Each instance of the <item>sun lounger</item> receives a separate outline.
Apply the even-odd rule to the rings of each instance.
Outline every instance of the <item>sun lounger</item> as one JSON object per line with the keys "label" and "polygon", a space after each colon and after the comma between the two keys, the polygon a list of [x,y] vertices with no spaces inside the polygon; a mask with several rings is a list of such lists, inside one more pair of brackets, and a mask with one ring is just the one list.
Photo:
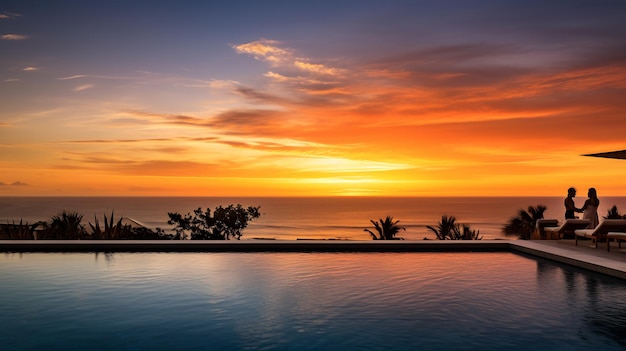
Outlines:
{"label": "sun lounger", "polygon": [[559,239],[567,233],[574,233],[576,229],[580,229],[587,228],[591,223],[591,221],[586,219],[566,219],[560,226],[556,226],[544,227],[543,229],[545,232],[547,237],[551,238]]}
{"label": "sun lounger", "polygon": [[626,232],[626,219],[603,219],[596,228],[592,229],[581,229],[575,230],[576,244],[577,246],[579,238],[592,239],[595,244],[596,249],[599,241],[607,240],[607,234],[610,232]]}
{"label": "sun lounger", "polygon": [[557,227],[558,225],[558,220],[556,219],[538,219],[536,222],[536,226],[534,235],[533,235],[532,239],[536,239],[545,240],[546,238],[546,234],[544,229],[547,227]]}
{"label": "sun lounger", "polygon": [[611,232],[607,233],[607,251],[610,251],[610,240],[613,239],[618,242],[618,248],[621,248],[621,241],[626,241],[626,232]]}

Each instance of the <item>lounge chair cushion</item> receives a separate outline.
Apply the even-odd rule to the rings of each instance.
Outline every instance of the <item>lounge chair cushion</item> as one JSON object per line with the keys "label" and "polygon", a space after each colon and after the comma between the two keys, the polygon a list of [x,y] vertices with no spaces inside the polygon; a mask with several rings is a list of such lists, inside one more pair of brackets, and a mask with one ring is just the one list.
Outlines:
{"label": "lounge chair cushion", "polygon": [[607,234],[610,232],[626,232],[626,219],[603,219],[596,228],[592,229],[581,229],[575,230],[576,239],[580,238],[590,238],[594,239],[597,248],[597,240],[602,240],[606,238]]}
{"label": "lounge chair cushion", "polygon": [[608,238],[613,239],[626,240],[626,232],[610,232],[606,234]]}
{"label": "lounge chair cushion", "polygon": [[607,251],[611,252],[610,251],[610,239],[614,240],[618,243],[618,247],[621,248],[621,243],[622,241],[626,241],[626,232],[608,232],[607,235]]}
{"label": "lounge chair cushion", "polygon": [[573,233],[577,229],[581,229],[585,228],[591,224],[591,221],[586,219],[566,219],[560,226],[556,226],[544,227],[543,230],[551,237],[555,236],[558,238],[565,233]]}

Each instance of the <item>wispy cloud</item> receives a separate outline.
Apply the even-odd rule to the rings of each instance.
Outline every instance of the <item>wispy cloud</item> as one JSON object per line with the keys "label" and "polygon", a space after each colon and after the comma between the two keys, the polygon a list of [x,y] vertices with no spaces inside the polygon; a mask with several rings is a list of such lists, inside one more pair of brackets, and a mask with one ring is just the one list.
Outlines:
{"label": "wispy cloud", "polygon": [[295,78],[289,77],[288,77],[284,75],[270,71],[269,71],[263,75],[265,76],[272,79],[276,81],[283,82],[287,82]]}
{"label": "wispy cloud", "polygon": [[343,70],[335,68],[328,67],[322,64],[315,64],[297,60],[294,62],[294,66],[300,69],[308,72],[317,73],[321,74],[334,76],[340,74]]}
{"label": "wispy cloud", "polygon": [[265,76],[278,82],[298,85],[300,89],[307,89],[307,87],[322,86],[332,83],[327,79],[334,79],[342,75],[346,72],[344,68],[333,67],[314,59],[296,55],[296,50],[289,48],[285,48],[280,41],[264,39],[260,39],[246,44],[234,45],[233,47],[237,53],[252,55],[255,59],[269,63],[274,70],[266,72]]}
{"label": "wispy cloud", "polygon": [[14,78],[11,78],[3,80],[3,82],[17,82],[21,80],[19,79]]}
{"label": "wispy cloud", "polygon": [[275,94],[245,86],[239,86],[235,88],[235,92],[239,95],[253,101],[257,103],[277,105],[287,105],[292,104],[290,100],[277,94]]}
{"label": "wispy cloud", "polygon": [[212,80],[208,83],[208,87],[213,88],[219,89],[226,88],[231,88],[240,84],[239,82],[232,80]]}
{"label": "wispy cloud", "polygon": [[73,75],[68,77],[56,78],[59,80],[71,80],[83,78],[87,77],[87,75]]}
{"label": "wispy cloud", "polygon": [[232,109],[207,117],[200,117],[185,115],[179,115],[152,113],[139,111],[128,111],[126,112],[130,117],[139,119],[145,123],[168,125],[193,128],[200,128],[222,134],[231,135],[278,135],[291,128],[293,128],[293,124],[289,122],[289,115],[284,112],[274,110],[256,109]]}
{"label": "wispy cloud", "polygon": [[158,124],[164,124],[177,125],[190,126],[209,127],[212,125],[208,119],[200,118],[192,116],[158,113],[147,112],[143,111],[132,110],[123,112],[132,118],[136,118],[142,121],[147,123]]}
{"label": "wispy cloud", "polygon": [[330,173],[344,173],[367,172],[377,172],[399,170],[404,170],[413,168],[416,166],[411,165],[396,163],[367,160],[357,160],[338,157],[326,157],[312,156],[303,161],[302,159],[292,163],[297,164],[297,168],[299,172],[313,172],[321,170]]}
{"label": "wispy cloud", "polygon": [[154,142],[165,142],[180,141],[179,139],[171,138],[149,138],[147,139],[93,139],[77,140],[69,141],[68,143],[91,144],[123,144],[131,143]]}
{"label": "wispy cloud", "polygon": [[218,164],[212,164],[208,163],[185,160],[145,159],[137,159],[125,157],[121,155],[109,156],[99,155],[92,153],[81,154],[75,153],[62,160],[67,163],[57,165],[56,168],[61,169],[94,170],[111,174],[138,175],[165,176],[177,176],[181,174],[196,176],[206,176],[211,175],[212,171],[218,168]]}
{"label": "wispy cloud", "polygon": [[90,89],[94,87],[94,85],[92,84],[83,84],[85,85],[80,85],[74,88],[73,91],[78,92]]}
{"label": "wispy cloud", "polygon": [[28,66],[24,68],[21,70],[30,72],[32,71],[36,71],[39,69],[36,67],[32,66]]}
{"label": "wispy cloud", "polygon": [[21,15],[16,13],[6,12],[0,12],[0,19],[10,19],[20,17]]}
{"label": "wispy cloud", "polygon": [[184,87],[199,88],[222,89],[231,89],[239,84],[239,82],[232,80],[220,80],[214,79],[212,80],[194,80],[186,81],[184,80],[180,82],[175,83],[175,85]]}
{"label": "wispy cloud", "polygon": [[292,53],[288,50],[279,47],[280,42],[275,40],[262,39],[248,43],[232,46],[239,53],[253,55],[255,59],[269,62],[274,65],[279,65],[290,61],[292,57]]}
{"label": "wispy cloud", "polygon": [[5,40],[10,40],[14,41],[25,40],[29,38],[29,36],[28,35],[16,34],[5,34],[1,36],[0,35],[0,39]]}
{"label": "wispy cloud", "polygon": [[110,174],[164,176],[178,176],[182,174],[186,176],[215,177],[232,176],[234,172],[241,177],[253,177],[259,174],[272,174],[277,177],[288,175],[292,176],[312,174],[360,174],[376,172],[398,171],[412,169],[413,165],[399,162],[383,161],[335,156],[329,153],[328,146],[301,144],[297,141],[271,142],[251,142],[247,139],[240,142],[223,140],[223,144],[236,148],[244,147],[244,151],[236,151],[237,157],[227,156],[234,154],[232,149],[225,155],[213,157],[208,161],[203,157],[198,157],[188,149],[175,154],[177,159],[173,159],[171,154],[153,157],[133,158],[121,153],[116,154],[87,152],[79,153],[75,152],[62,159],[62,163],[54,167],[65,170],[70,169],[104,172]]}
{"label": "wispy cloud", "polygon": [[[247,54],[267,63],[270,68],[264,75],[269,81],[263,87],[235,86],[235,92],[251,103],[268,106],[266,118],[257,118],[240,109],[223,112],[212,121],[211,126],[258,136],[262,135],[278,137],[284,133],[313,142],[329,138],[353,143],[369,136],[386,141],[383,146],[379,140],[368,143],[370,149],[387,149],[413,143],[400,141],[404,137],[410,139],[419,134],[425,143],[441,145],[440,150],[430,150],[421,143],[420,152],[436,154],[451,152],[461,154],[468,135],[476,135],[475,144],[488,149],[513,140],[524,140],[523,135],[540,135],[548,140],[554,139],[553,131],[558,128],[567,135],[554,143],[562,144],[576,136],[583,138],[579,131],[587,118],[603,118],[601,129],[610,125],[619,125],[619,111],[626,109],[626,102],[619,98],[626,88],[626,67],[611,58],[583,59],[562,65],[543,64],[530,67],[524,59],[534,54],[521,46],[469,42],[462,45],[435,44],[416,50],[379,56],[373,61],[354,59],[342,67],[331,67],[297,55],[297,50],[285,47],[281,42],[264,39],[235,48],[238,53]],[[615,142],[617,135],[613,130],[606,130],[607,140]],[[434,136],[449,135],[444,142]],[[398,153],[408,155],[413,151],[405,150]],[[467,158],[477,153],[468,151]]]}
{"label": "wispy cloud", "polygon": [[89,74],[78,74],[74,75],[64,77],[58,78],[56,79],[58,80],[64,81],[67,80],[72,80],[88,78],[100,79],[109,80],[137,80],[141,79],[137,77],[121,76],[109,76],[105,75]]}

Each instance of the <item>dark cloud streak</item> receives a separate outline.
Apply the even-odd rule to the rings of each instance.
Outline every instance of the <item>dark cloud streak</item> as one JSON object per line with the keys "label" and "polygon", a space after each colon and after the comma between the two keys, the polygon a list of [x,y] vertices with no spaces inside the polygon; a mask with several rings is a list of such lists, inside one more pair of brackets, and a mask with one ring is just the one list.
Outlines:
{"label": "dark cloud streak", "polygon": [[0,181],[0,186],[4,187],[5,186],[30,186],[28,185],[30,184],[19,181],[16,181],[12,183],[8,184]]}

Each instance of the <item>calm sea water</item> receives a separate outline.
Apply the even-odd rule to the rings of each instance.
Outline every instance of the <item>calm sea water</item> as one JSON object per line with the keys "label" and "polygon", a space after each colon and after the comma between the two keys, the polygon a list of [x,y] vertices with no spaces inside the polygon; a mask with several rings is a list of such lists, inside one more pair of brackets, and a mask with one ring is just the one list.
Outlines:
{"label": "calm sea water", "polygon": [[[93,222],[96,216],[102,223],[103,215],[109,216],[113,210],[116,218],[126,216],[146,224],[152,228],[159,227],[168,230],[172,228],[167,222],[169,212],[188,213],[199,207],[213,209],[217,206],[240,203],[245,206],[261,206],[262,217],[251,224],[244,232],[242,239],[261,238],[270,238],[291,240],[300,238],[369,240],[371,236],[362,230],[371,227],[370,220],[393,216],[407,230],[400,235],[409,241],[435,237],[425,226],[435,226],[444,214],[456,217],[458,222],[468,224],[474,229],[478,229],[485,239],[504,238],[500,228],[521,209],[540,204],[548,206],[545,218],[564,219],[562,197],[440,197],[430,198],[338,197],[299,198],[295,197],[266,197],[262,198],[244,197],[237,198],[163,197],[0,197],[0,219],[3,223],[22,220],[33,223],[39,220],[47,220],[64,210],[80,212],[84,215],[84,223]],[[601,198],[600,216],[605,215],[610,206],[617,205],[622,211],[626,211],[626,197]],[[582,206],[585,198],[576,198],[577,205]]]}
{"label": "calm sea water", "polygon": [[130,253],[14,254],[0,254],[0,348],[5,351],[38,350],[117,350],[369,350],[624,350],[626,346],[626,282],[533,257],[510,253]]}

